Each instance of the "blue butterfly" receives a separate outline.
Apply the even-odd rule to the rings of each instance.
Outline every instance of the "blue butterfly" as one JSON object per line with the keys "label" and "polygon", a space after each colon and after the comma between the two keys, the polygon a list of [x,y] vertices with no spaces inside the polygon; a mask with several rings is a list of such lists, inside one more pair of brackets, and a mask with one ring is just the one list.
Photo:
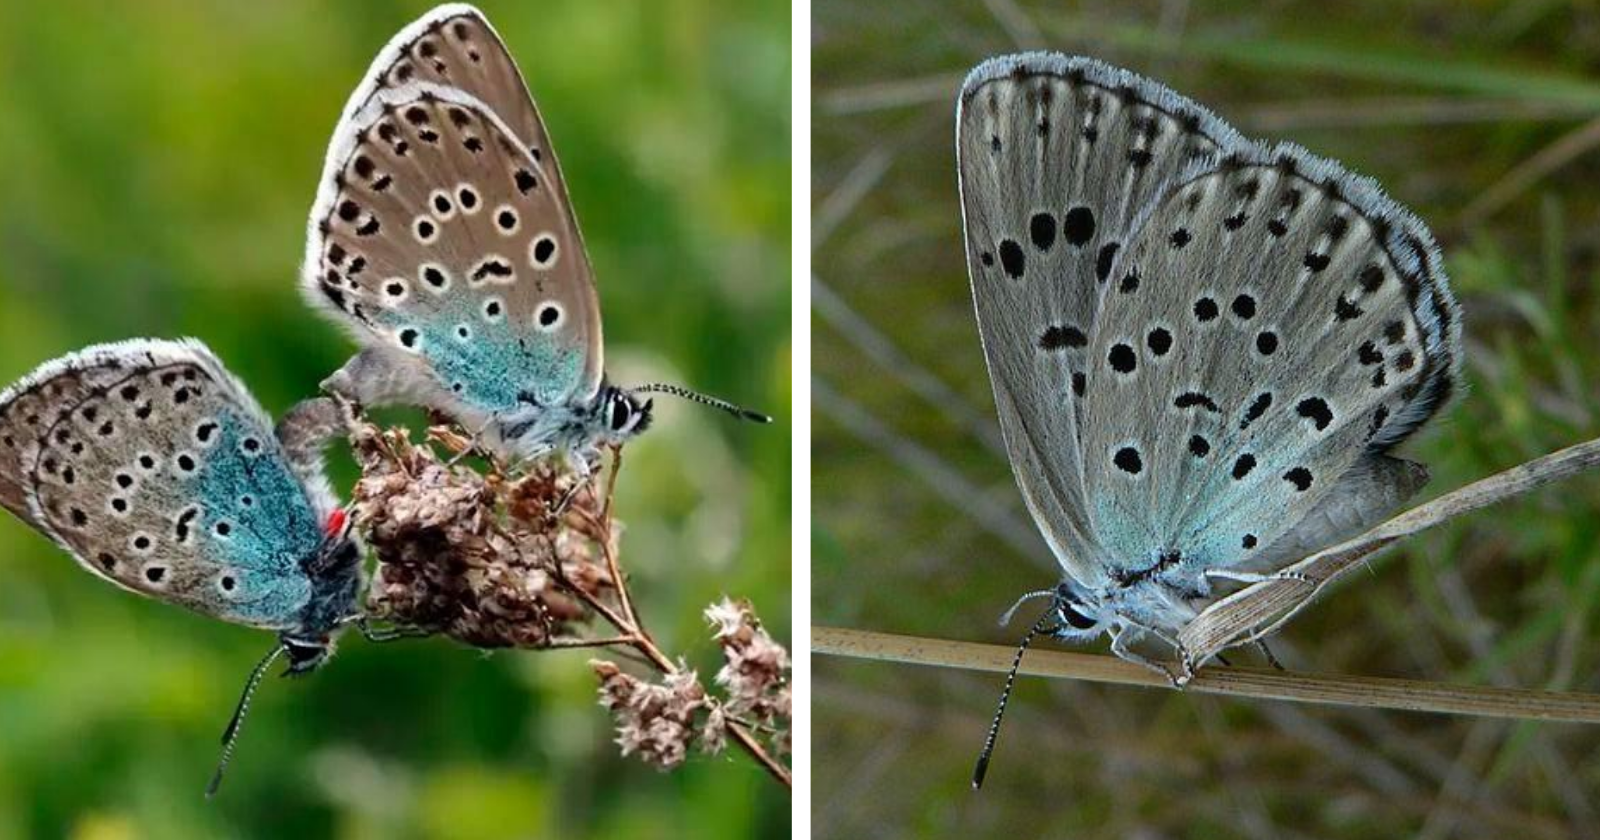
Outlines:
{"label": "blue butterfly", "polygon": [[47,363],[0,394],[0,505],[62,546],[89,572],[120,587],[232,623],[276,631],[279,643],[254,671],[225,737],[224,766],[250,695],[271,663],[286,654],[289,674],[305,674],[327,661],[340,628],[361,621],[358,599],[363,577],[360,548],[323,475],[320,444],[343,428],[337,408],[327,399],[301,404],[275,429],[263,409],[203,344],[191,341],[134,340],[94,346]]}
{"label": "blue butterfly", "polygon": [[653,405],[641,395],[664,392],[723,409],[745,419],[770,422],[766,416],[668,384],[619,389],[605,380],[600,308],[592,271],[548,134],[519,71],[499,36],[479,11],[463,4],[440,6],[405,28],[380,52],[346,106],[331,142],[308,230],[301,284],[309,300],[351,331],[364,349],[323,386],[362,405],[409,404],[434,408],[455,418],[492,450],[522,459],[563,452],[575,468],[585,472],[602,444],[622,444],[650,426]]}
{"label": "blue butterfly", "polygon": [[1079,642],[1109,634],[1113,653],[1184,680],[1141,650],[1169,643],[1189,620],[1231,588],[1269,578],[1292,562],[1374,525],[1424,484],[1426,468],[1388,453],[1435,413],[1455,387],[1462,353],[1459,311],[1428,228],[1371,181],[1296,146],[1250,141],[1203,107],[1157,83],[1092,59],[1035,53],[991,59],[971,72],[959,97],[957,147],[968,265],[978,321],[1008,455],[1024,499],[1065,573],[1061,585],[1037,594],[1052,604],[1033,631]]}

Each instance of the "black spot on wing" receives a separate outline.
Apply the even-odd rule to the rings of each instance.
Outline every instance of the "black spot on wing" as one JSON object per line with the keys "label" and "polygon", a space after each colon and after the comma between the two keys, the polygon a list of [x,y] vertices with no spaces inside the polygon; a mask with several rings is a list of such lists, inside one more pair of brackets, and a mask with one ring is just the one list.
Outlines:
{"label": "black spot on wing", "polygon": [[1002,267],[1006,274],[1012,278],[1021,278],[1025,270],[1025,257],[1022,249],[1017,242],[1007,239],[1000,242],[999,251]]}
{"label": "black spot on wing", "polygon": [[1062,235],[1068,243],[1076,247],[1082,247],[1090,242],[1094,235],[1096,227],[1096,221],[1093,213],[1088,207],[1078,206],[1070,209],[1065,215],[1062,226]]}
{"label": "black spot on wing", "polygon": [[1325,430],[1333,420],[1333,414],[1326,401],[1319,397],[1310,397],[1302,400],[1296,405],[1296,413],[1301,417],[1311,420],[1318,431]]}
{"label": "black spot on wing", "polygon": [[1074,326],[1068,325],[1052,325],[1046,329],[1040,338],[1039,343],[1040,348],[1046,350],[1056,350],[1070,348],[1080,348],[1087,345],[1087,337],[1081,330]]}
{"label": "black spot on wing", "polygon": [[1031,218],[1029,227],[1030,238],[1035,248],[1043,252],[1049,251],[1056,241],[1057,233],[1057,226],[1055,218],[1050,213],[1037,213]]}

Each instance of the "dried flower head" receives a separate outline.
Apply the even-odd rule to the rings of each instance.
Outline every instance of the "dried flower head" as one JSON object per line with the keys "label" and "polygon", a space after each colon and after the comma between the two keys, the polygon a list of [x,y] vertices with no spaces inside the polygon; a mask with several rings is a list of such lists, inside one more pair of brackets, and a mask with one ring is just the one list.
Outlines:
{"label": "dried flower head", "polygon": [[791,664],[787,650],[770,637],[748,604],[726,599],[705,609],[705,614],[715,631],[715,638],[722,647],[726,663],[715,676],[715,683],[727,692],[727,713],[734,718],[754,724],[779,734],[774,743],[783,751],[787,751],[788,743],[787,729],[792,712],[792,695],[788,677]]}
{"label": "dried flower head", "polygon": [[[596,556],[595,539],[610,537],[592,532],[603,519],[597,494],[589,487],[568,496],[571,481],[547,466],[535,466],[528,475],[512,479],[493,469],[486,476],[463,465],[440,460],[433,447],[412,445],[405,430],[382,431],[370,423],[359,423],[351,434],[363,476],[355,486],[355,518],[379,562],[368,596],[368,611],[373,617],[434,630],[476,647],[543,647],[572,633],[572,626],[591,617],[580,592],[596,598],[612,585],[610,575]],[[568,506],[558,515],[551,513],[565,500]],[[437,432],[434,439],[449,439],[448,433]]]}
{"label": "dried flower head", "polygon": [[[660,683],[648,682],[629,675],[612,662],[594,659],[591,664],[600,680],[600,704],[612,713],[617,723],[617,742],[624,756],[634,755],[662,769],[670,769],[683,763],[697,731],[695,718],[698,712],[713,707],[693,670],[681,669],[663,676]],[[713,736],[720,741],[722,734],[720,730]]]}
{"label": "dried flower head", "polygon": [[[716,754],[733,741],[784,786],[792,783],[789,769],[760,742],[765,738],[779,754],[788,751],[788,653],[769,638],[747,605],[726,601],[709,610],[728,662],[716,679],[732,696],[727,702],[708,695],[695,674],[661,651],[637,614],[618,560],[618,527],[610,515],[610,491],[620,465],[620,451],[613,451],[605,490],[538,461],[514,477],[493,463],[485,474],[436,453],[435,444],[456,455],[471,448],[471,439],[450,428],[431,428],[428,444],[414,445],[405,429],[384,431],[357,416],[350,419],[350,438],[363,474],[354,491],[354,520],[379,561],[367,597],[367,616],[446,635],[476,647],[564,648],[583,647],[627,650],[661,675],[655,683],[625,673],[607,660],[590,663],[600,679],[601,702],[617,720],[617,740],[624,755],[635,755],[665,770],[682,764],[696,739],[701,749]],[[610,630],[598,633],[586,626],[592,622]]]}

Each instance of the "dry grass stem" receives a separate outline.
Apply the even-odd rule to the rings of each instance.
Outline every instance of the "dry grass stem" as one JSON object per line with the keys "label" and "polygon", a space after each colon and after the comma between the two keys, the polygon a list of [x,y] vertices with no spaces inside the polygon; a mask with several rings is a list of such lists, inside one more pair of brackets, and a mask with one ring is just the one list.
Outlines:
{"label": "dry grass stem", "polygon": [[[1228,696],[1320,704],[1552,722],[1600,723],[1600,694],[1450,685],[1399,679],[1311,674],[1238,666],[1202,668],[1184,690]],[[1008,671],[1016,650],[1010,647],[837,628],[818,627],[812,630],[813,653],[871,660],[1000,673]],[[1167,679],[1146,667],[1106,655],[1039,650],[1029,650],[1019,674],[1168,689]]]}

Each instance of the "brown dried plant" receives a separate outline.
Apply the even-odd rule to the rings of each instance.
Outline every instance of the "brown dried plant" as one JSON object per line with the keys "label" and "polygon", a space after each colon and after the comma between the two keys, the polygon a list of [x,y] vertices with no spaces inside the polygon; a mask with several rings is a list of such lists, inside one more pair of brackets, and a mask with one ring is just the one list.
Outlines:
{"label": "brown dried plant", "polygon": [[654,680],[633,675],[612,661],[593,660],[602,705],[613,714],[620,749],[666,770],[681,764],[695,743],[706,753],[721,753],[731,740],[785,786],[791,785],[790,770],[780,758],[789,752],[790,700],[788,652],[764,632],[750,607],[725,600],[706,609],[726,661],[714,682],[727,696],[708,693],[694,672],[662,650],[644,626],[619,563],[619,525],[612,516],[612,495],[621,462],[621,450],[613,450],[605,479],[583,480],[541,462],[516,475],[491,460],[483,473],[462,462],[472,442],[450,427],[433,427],[425,444],[414,444],[405,428],[383,430],[363,419],[352,423],[351,440],[362,475],[354,492],[353,517],[379,562],[368,591],[367,612],[371,618],[450,637],[473,647],[542,650],[573,648],[614,649],[652,671]]}

